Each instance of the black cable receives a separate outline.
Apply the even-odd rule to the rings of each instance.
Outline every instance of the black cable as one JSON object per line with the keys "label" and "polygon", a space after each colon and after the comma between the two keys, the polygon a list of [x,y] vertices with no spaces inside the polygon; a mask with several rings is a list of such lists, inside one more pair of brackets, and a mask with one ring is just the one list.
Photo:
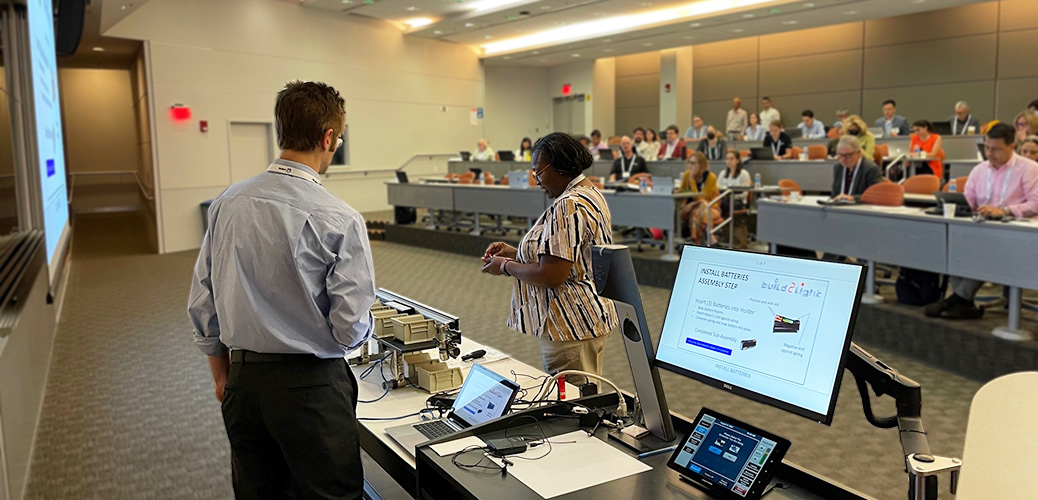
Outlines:
{"label": "black cable", "polygon": [[[491,461],[495,466],[482,465],[483,461],[487,459],[488,448],[474,445],[465,448],[453,454],[451,458],[451,463],[457,467],[469,469],[485,469],[497,471],[504,471],[507,466],[498,466],[495,462]],[[458,459],[464,454],[479,450],[481,452],[479,460],[474,463],[464,463]]]}

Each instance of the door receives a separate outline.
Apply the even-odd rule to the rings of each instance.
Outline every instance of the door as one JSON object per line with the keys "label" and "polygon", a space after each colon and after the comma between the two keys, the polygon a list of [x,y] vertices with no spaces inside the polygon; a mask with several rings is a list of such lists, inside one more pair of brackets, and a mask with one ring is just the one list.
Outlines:
{"label": "door", "polygon": [[570,114],[569,124],[570,128],[570,134],[581,135],[589,135],[590,129],[586,129],[585,116],[586,99],[584,95],[580,94],[571,98],[570,106],[569,110]]}
{"label": "door", "polygon": [[570,103],[568,99],[563,97],[553,98],[553,127],[555,132],[570,133],[570,127],[569,123],[570,117]]}
{"label": "door", "polygon": [[230,165],[231,183],[236,183],[254,176],[266,170],[274,159],[274,151],[272,145],[272,127],[271,123],[239,122],[231,122],[229,130]]}

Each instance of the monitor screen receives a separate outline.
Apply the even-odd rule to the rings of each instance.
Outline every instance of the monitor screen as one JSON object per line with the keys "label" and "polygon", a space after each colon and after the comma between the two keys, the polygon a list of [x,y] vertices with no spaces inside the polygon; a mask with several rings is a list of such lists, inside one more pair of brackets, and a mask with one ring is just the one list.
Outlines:
{"label": "monitor screen", "polygon": [[830,425],[864,279],[865,266],[686,245],[682,254],[656,355],[656,362],[659,366],[717,387]]}
{"label": "monitor screen", "polygon": [[470,426],[480,424],[499,417],[507,411],[519,389],[516,383],[490,370],[479,364],[474,364],[463,384],[452,407],[451,416],[461,420]]}

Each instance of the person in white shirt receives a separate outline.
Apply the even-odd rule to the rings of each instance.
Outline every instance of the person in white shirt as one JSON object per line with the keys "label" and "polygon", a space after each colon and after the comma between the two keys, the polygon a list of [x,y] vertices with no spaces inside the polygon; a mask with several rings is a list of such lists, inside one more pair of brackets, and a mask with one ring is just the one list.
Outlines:
{"label": "person in white shirt", "polygon": [[494,150],[489,147],[489,142],[485,139],[479,139],[477,143],[477,152],[472,155],[472,161],[496,161],[496,154]]}
{"label": "person in white shirt", "polygon": [[802,112],[802,123],[797,126],[802,132],[802,137],[805,139],[822,139],[826,138],[825,126],[820,122],[814,119],[814,114],[812,110],[808,109]]}
{"label": "person in white shirt", "polygon": [[753,141],[758,142],[763,140],[768,131],[766,127],[763,126],[757,113],[751,113],[748,118],[749,124],[743,134],[742,140],[747,141]]}
{"label": "person in white shirt", "polygon": [[693,125],[686,129],[684,136],[686,143],[694,142],[703,140],[706,136],[707,128],[704,124],[702,118],[697,115],[693,117]]}
{"label": "person in white shirt", "polygon": [[644,148],[637,149],[640,156],[644,150],[645,156],[642,157],[647,161],[656,161],[658,158],[658,153],[660,149],[660,139],[658,134],[653,128],[648,128],[645,133]]}
{"label": "person in white shirt", "polygon": [[601,132],[596,129],[591,132],[591,142],[587,147],[593,158],[596,161],[600,159],[600,151],[610,149],[608,145],[602,139]]}
{"label": "person in white shirt", "polygon": [[741,99],[737,97],[733,99],[733,109],[728,111],[726,123],[726,134],[729,139],[736,140],[740,136],[748,125],[748,119],[747,112],[741,108]]}
{"label": "person in white shirt", "polygon": [[[726,168],[717,176],[717,185],[721,192],[734,187],[752,187],[753,185],[749,172],[745,169],[738,151],[727,151],[725,158]],[[732,204],[734,204],[734,211],[738,212],[746,208],[748,200],[748,193],[735,194],[731,201],[721,201],[721,208],[722,218],[732,217]],[[733,221],[735,248],[747,248],[748,227],[744,218],[738,218]]]}
{"label": "person in white shirt", "polygon": [[781,115],[779,111],[772,107],[771,99],[768,97],[762,97],[762,104],[763,108],[759,113],[760,122],[763,124],[770,124],[775,121],[781,121]]}
{"label": "person in white shirt", "polygon": [[532,140],[528,137],[524,137],[521,142],[520,148],[514,151],[514,157],[515,161],[531,161],[532,147]]}
{"label": "person in white shirt", "polygon": [[635,154],[647,161],[655,158],[658,151],[658,144],[653,150],[653,146],[645,140],[645,129],[641,127],[636,127],[633,132],[633,143]]}

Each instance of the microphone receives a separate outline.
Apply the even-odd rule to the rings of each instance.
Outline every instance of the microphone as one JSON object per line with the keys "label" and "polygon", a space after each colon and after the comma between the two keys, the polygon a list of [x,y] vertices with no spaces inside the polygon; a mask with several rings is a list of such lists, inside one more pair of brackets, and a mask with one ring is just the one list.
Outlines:
{"label": "microphone", "polygon": [[481,358],[486,354],[486,350],[480,349],[469,353],[462,356],[462,361],[466,361]]}

